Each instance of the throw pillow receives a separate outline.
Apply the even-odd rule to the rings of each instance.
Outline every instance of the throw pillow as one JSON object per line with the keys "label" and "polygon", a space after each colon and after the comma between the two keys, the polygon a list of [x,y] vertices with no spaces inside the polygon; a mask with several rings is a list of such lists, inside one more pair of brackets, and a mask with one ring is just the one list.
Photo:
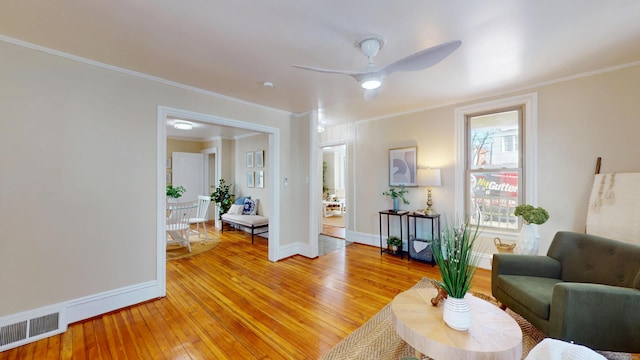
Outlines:
{"label": "throw pillow", "polygon": [[244,215],[256,215],[257,205],[257,201],[255,201],[251,199],[245,199],[243,212],[241,213]]}
{"label": "throw pillow", "polygon": [[243,214],[244,204],[243,205],[237,204],[232,204],[229,210],[228,211],[229,214],[234,215],[241,215]]}
{"label": "throw pillow", "polygon": [[245,199],[251,199],[251,196],[247,196],[245,197],[240,197],[235,200],[234,204],[236,204],[244,206]]}

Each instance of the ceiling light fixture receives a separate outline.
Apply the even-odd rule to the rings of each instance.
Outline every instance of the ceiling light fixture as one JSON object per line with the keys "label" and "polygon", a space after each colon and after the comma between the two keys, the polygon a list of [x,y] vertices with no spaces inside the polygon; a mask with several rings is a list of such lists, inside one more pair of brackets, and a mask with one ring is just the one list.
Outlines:
{"label": "ceiling light fixture", "polygon": [[192,130],[193,126],[193,125],[191,122],[179,120],[176,120],[174,123],[174,127],[175,129],[184,130]]}
{"label": "ceiling light fixture", "polygon": [[376,77],[365,78],[361,83],[361,87],[367,90],[372,90],[376,89],[380,87],[382,83],[380,79]]}

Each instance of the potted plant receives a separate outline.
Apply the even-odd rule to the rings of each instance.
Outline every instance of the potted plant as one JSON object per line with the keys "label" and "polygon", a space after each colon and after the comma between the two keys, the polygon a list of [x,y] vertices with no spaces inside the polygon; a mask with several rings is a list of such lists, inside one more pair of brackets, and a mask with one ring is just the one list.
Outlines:
{"label": "potted plant", "polygon": [[479,253],[472,251],[480,233],[478,224],[472,225],[467,221],[456,220],[452,223],[445,221],[440,238],[432,242],[434,259],[441,273],[442,280],[436,282],[447,294],[443,318],[447,325],[457,330],[468,330],[471,325],[471,315],[469,306],[464,297],[471,287],[471,281],[477,268],[480,258]]}
{"label": "potted plant", "polygon": [[167,185],[166,188],[166,195],[168,200],[171,201],[175,201],[183,195],[186,190],[184,186],[178,186],[174,187],[173,185]]}
{"label": "potted plant", "polygon": [[527,204],[517,205],[514,211],[514,216],[522,216],[523,222],[520,234],[516,243],[516,252],[520,254],[537,255],[538,251],[538,242],[536,236],[536,228],[532,225],[540,225],[545,223],[549,218],[549,214],[543,207],[537,207]]}
{"label": "potted plant", "polygon": [[389,238],[388,236],[387,243],[388,245],[393,252],[397,252],[400,247],[402,247],[402,240],[397,236],[390,236]]}
{"label": "potted plant", "polygon": [[403,184],[398,186],[391,186],[388,190],[381,193],[386,196],[390,196],[393,201],[393,211],[399,211],[399,200],[402,200],[405,205],[411,204],[404,196],[408,191]]}
{"label": "potted plant", "polygon": [[219,181],[218,187],[212,192],[210,196],[213,202],[219,206],[219,221],[222,215],[227,212],[233,203],[234,197],[230,192],[231,185],[226,183],[222,177]]}

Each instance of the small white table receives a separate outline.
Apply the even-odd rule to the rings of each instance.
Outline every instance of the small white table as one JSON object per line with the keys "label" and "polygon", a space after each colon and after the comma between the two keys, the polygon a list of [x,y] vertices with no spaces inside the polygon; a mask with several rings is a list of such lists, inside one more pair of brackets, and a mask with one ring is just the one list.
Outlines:
{"label": "small white table", "polygon": [[335,215],[334,211],[337,207],[338,214],[342,216],[343,214],[344,216],[344,210],[345,204],[344,200],[331,201],[323,200],[323,216],[325,217],[329,217]]}
{"label": "small white table", "polygon": [[443,321],[443,303],[436,307],[431,305],[430,299],[436,296],[437,292],[435,288],[423,288],[421,289],[411,289],[396,296],[391,305],[394,326],[399,336],[415,349],[416,357],[421,359],[421,352],[436,360],[457,359],[473,360],[478,359],[482,360],[486,359],[505,360],[521,359],[522,353],[522,332],[516,321],[504,311],[493,305],[469,294],[465,297],[470,305],[472,316],[472,325],[468,331],[459,331],[451,328]]}

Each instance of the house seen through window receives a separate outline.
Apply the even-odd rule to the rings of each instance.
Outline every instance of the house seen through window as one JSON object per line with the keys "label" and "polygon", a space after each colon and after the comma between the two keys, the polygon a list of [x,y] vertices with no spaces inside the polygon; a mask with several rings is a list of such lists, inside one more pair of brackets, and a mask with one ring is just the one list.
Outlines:
{"label": "house seen through window", "polygon": [[475,224],[479,221],[480,225],[484,227],[509,230],[519,230],[519,219],[513,215],[515,207],[522,202],[524,185],[523,142],[523,106],[516,107],[466,115],[465,120],[466,153],[465,157],[466,205],[466,212],[470,217],[470,221]]}

